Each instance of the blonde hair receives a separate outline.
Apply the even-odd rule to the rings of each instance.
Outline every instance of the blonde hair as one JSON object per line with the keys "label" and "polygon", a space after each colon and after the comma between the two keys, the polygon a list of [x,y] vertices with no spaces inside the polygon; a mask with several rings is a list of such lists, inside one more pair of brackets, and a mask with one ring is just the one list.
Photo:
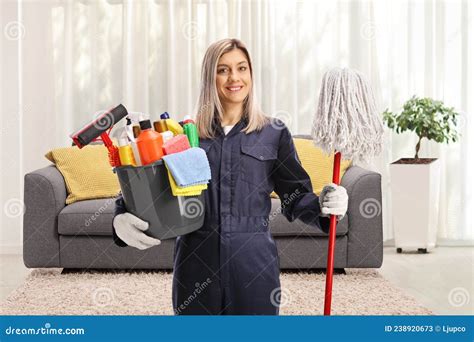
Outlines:
{"label": "blonde hair", "polygon": [[252,86],[247,97],[244,101],[243,118],[246,118],[248,123],[243,130],[247,134],[256,130],[261,130],[266,124],[270,122],[268,117],[263,113],[257,104],[255,98],[255,93],[252,64],[248,51],[244,44],[238,39],[224,39],[211,44],[207,50],[202,63],[200,93],[196,111],[196,124],[200,138],[212,138],[216,135],[212,128],[215,119],[220,123],[223,119],[223,108],[218,95],[216,83],[217,65],[220,57],[234,49],[240,49],[245,55],[249,65],[252,82]]}

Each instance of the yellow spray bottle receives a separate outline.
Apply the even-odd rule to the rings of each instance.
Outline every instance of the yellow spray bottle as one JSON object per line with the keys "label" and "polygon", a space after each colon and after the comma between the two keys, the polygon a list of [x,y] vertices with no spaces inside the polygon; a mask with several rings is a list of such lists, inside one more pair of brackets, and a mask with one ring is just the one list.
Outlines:
{"label": "yellow spray bottle", "polygon": [[120,161],[122,166],[129,165],[133,166],[137,166],[132,148],[132,147],[129,143],[127,136],[126,137],[126,134],[121,136],[118,140]]}

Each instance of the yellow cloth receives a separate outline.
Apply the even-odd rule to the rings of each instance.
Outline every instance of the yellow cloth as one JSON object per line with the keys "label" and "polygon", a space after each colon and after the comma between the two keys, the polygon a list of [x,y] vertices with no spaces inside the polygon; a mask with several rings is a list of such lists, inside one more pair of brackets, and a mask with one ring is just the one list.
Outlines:
{"label": "yellow cloth", "polygon": [[[312,186],[315,194],[319,195],[325,185],[332,182],[333,162],[333,155],[328,155],[319,148],[314,145],[311,139],[295,138],[293,139],[297,153],[303,167],[310,176]],[[351,165],[351,160],[341,160],[340,169],[340,180],[346,171]],[[274,192],[270,195],[275,198],[279,196]]]}
{"label": "yellow cloth", "polygon": [[90,145],[80,149],[76,146],[70,147],[53,149],[44,156],[54,164],[64,177],[68,194],[65,204],[70,204],[81,200],[114,197],[119,193],[120,187],[117,176],[113,173],[112,168],[109,163],[108,153],[107,149],[102,145]]}
{"label": "yellow cloth", "polygon": [[207,184],[201,184],[184,187],[181,187],[176,184],[174,179],[172,175],[168,169],[167,170],[168,176],[173,196],[193,196],[200,195],[202,191],[203,190],[207,189]]}

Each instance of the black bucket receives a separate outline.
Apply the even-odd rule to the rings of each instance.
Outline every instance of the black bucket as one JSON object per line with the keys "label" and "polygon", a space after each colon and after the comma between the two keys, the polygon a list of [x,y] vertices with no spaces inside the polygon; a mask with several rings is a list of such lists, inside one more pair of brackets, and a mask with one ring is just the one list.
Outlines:
{"label": "black bucket", "polygon": [[173,196],[169,182],[167,170],[162,160],[156,162],[145,166],[132,167],[134,166],[122,166],[113,168],[118,177],[123,197],[127,211],[149,223],[149,228],[146,232],[147,235],[157,238],[161,240],[174,238],[178,236],[190,233],[202,227],[204,220],[205,207],[204,190],[199,196]]}

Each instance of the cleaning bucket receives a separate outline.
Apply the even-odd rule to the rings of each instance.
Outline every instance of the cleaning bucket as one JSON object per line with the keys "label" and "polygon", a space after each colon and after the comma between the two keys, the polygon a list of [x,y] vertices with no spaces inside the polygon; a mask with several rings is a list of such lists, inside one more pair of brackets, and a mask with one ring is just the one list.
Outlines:
{"label": "cleaning bucket", "polygon": [[115,167],[114,170],[118,177],[123,197],[127,211],[149,223],[149,228],[146,232],[147,235],[157,238],[161,240],[173,238],[190,233],[202,227],[204,220],[205,205],[204,192],[197,196],[173,196],[171,191],[167,171],[162,159],[155,162],[144,166],[135,167],[131,166],[123,166]]}

